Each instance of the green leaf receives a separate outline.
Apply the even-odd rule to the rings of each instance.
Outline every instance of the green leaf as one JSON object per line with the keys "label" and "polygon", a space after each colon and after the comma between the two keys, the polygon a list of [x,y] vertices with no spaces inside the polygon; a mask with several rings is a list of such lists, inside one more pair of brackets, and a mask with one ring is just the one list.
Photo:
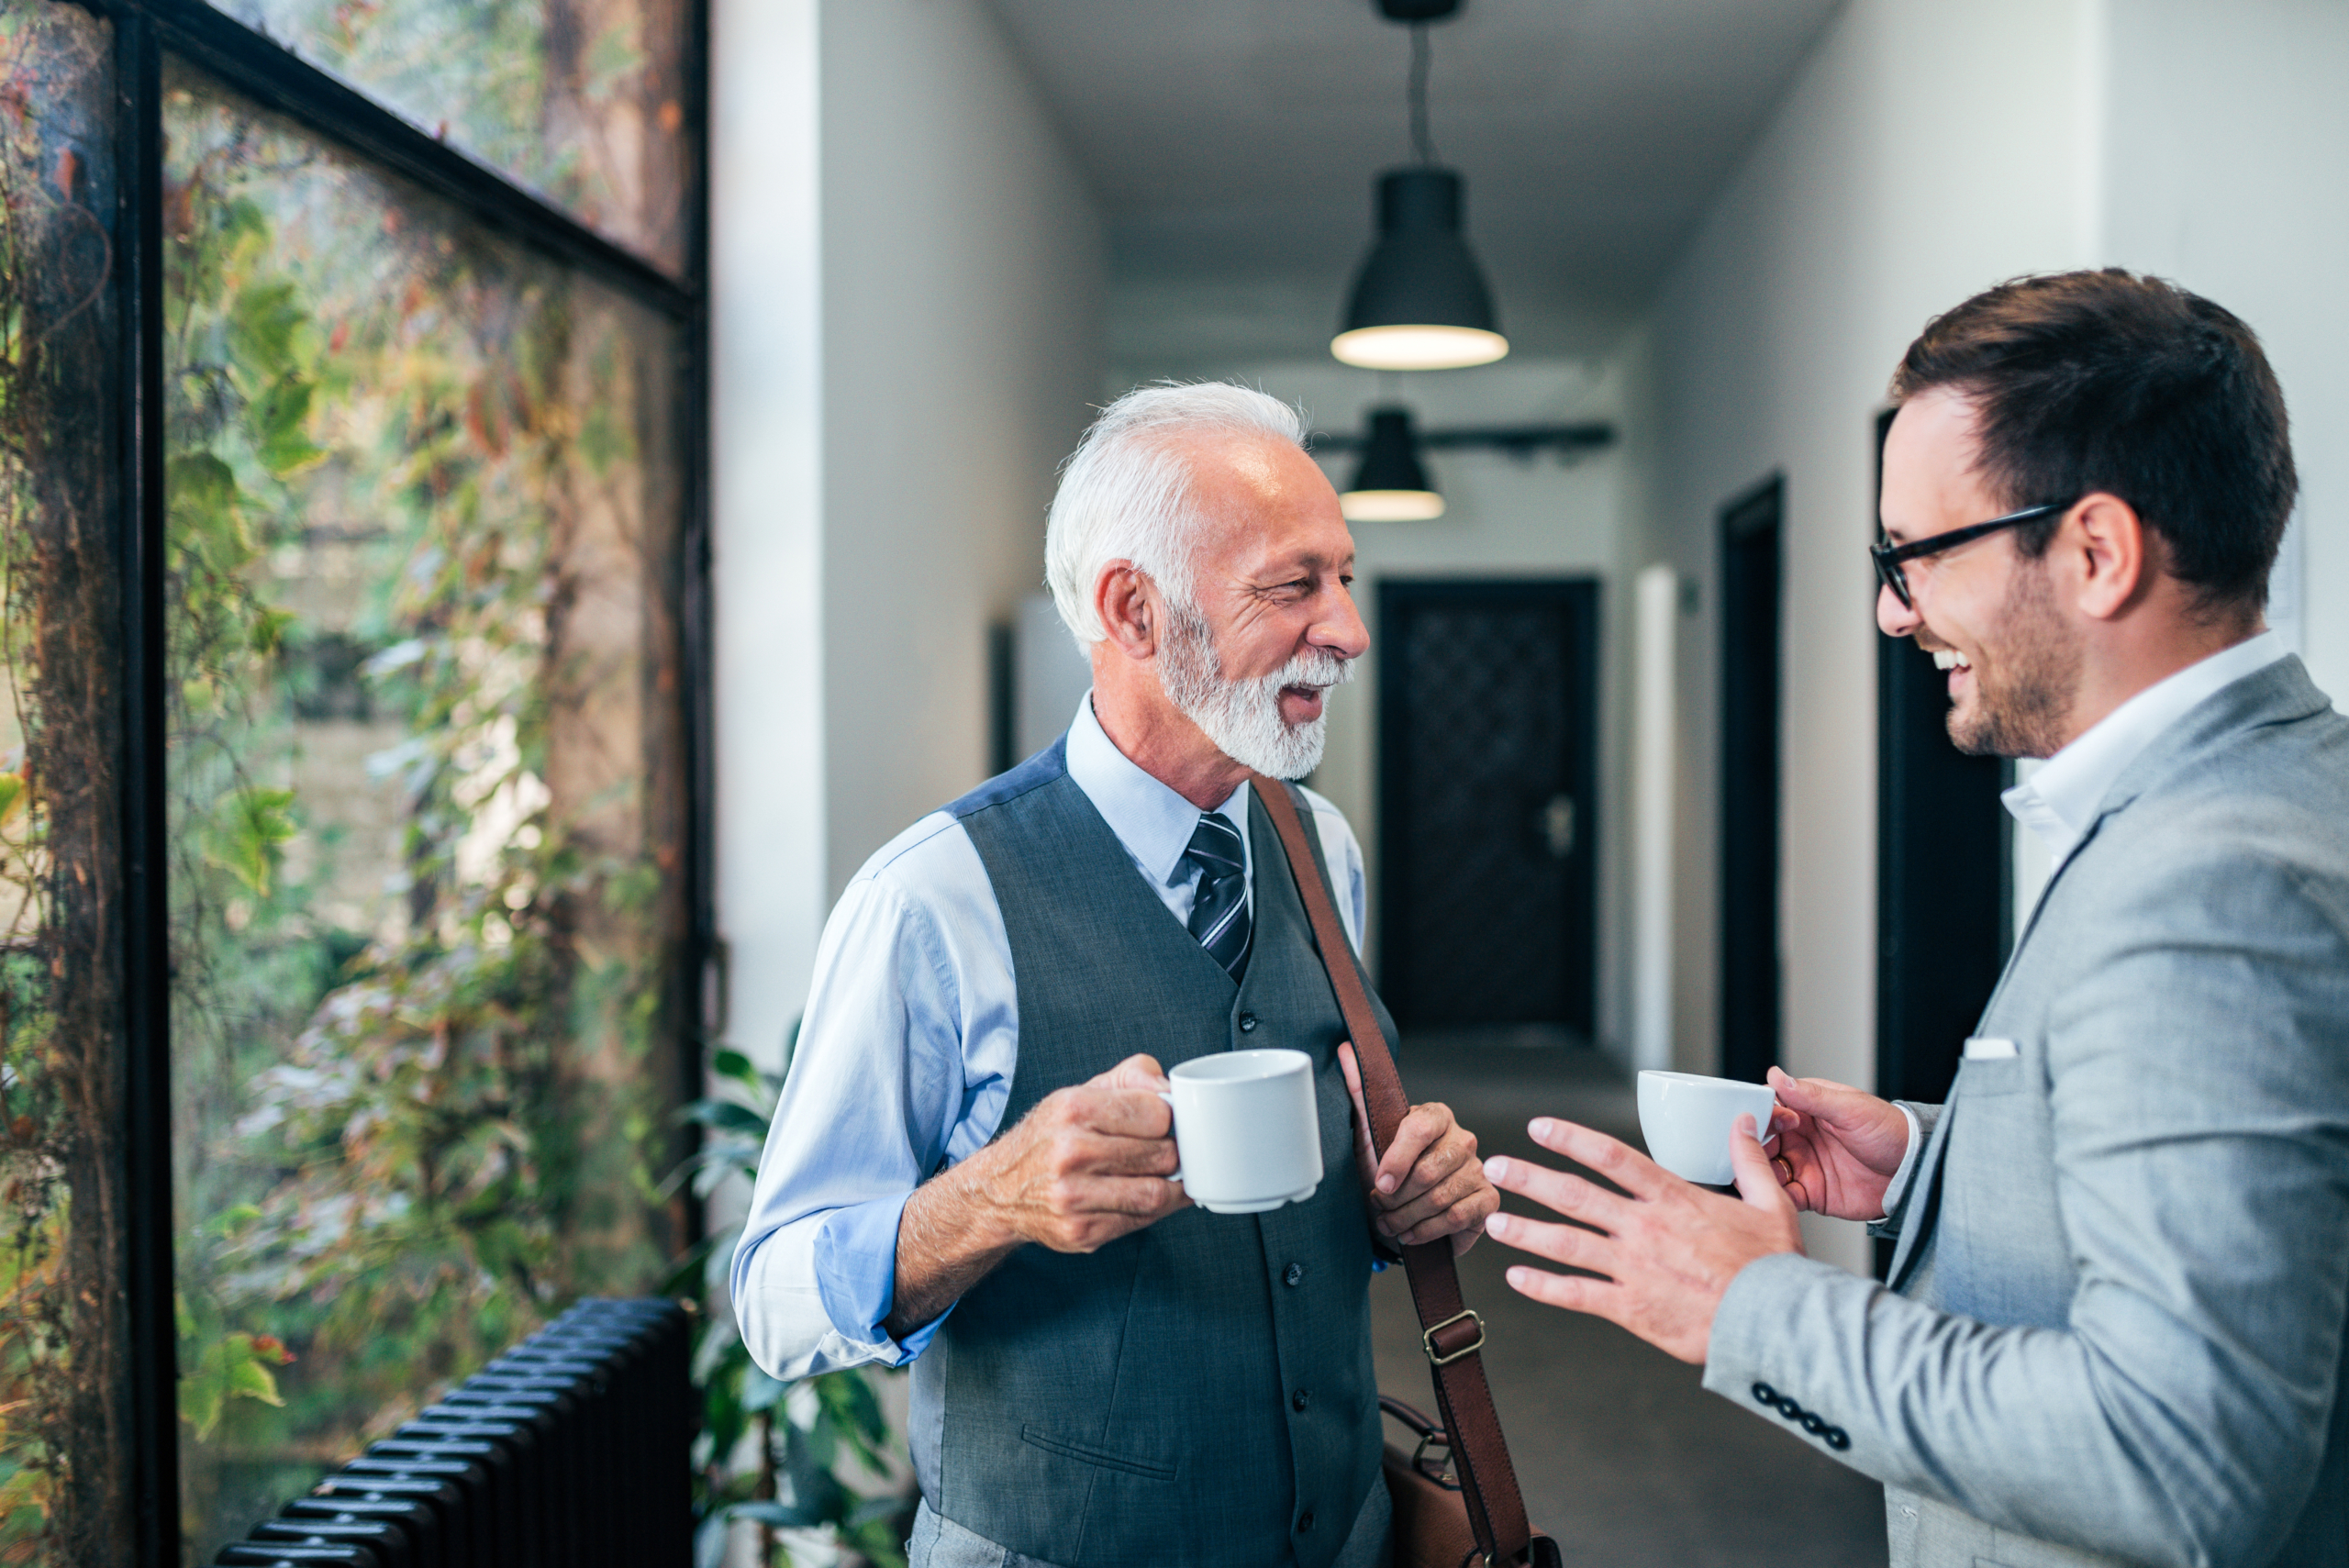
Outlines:
{"label": "green leaf", "polygon": [[[262,1218],[262,1212],[258,1207],[249,1204],[235,1204],[227,1207],[206,1223],[203,1229],[213,1236],[224,1238],[232,1236],[246,1226]],[[194,1331],[192,1322],[188,1331]]]}
{"label": "green leaf", "polygon": [[858,1521],[847,1534],[847,1543],[874,1568],[906,1568],[907,1561],[904,1551],[907,1531],[897,1524],[906,1505],[895,1497],[881,1497],[874,1499],[858,1511]]}
{"label": "green leaf", "polygon": [[770,1500],[758,1500],[732,1505],[725,1510],[726,1517],[733,1520],[759,1523],[784,1529],[810,1529],[830,1522],[818,1514],[800,1507]]}
{"label": "green leaf", "polygon": [[283,480],[324,460],[327,451],[309,441],[306,428],[314,391],[309,381],[290,373],[274,380],[247,411],[257,457],[272,475]]}
{"label": "green leaf", "polygon": [[721,1048],[712,1059],[711,1071],[718,1076],[738,1081],[755,1088],[758,1083],[758,1075],[755,1067],[745,1053],[731,1048]]}
{"label": "green leaf", "polygon": [[740,1132],[763,1140],[768,1130],[768,1118],[731,1100],[704,1099],[690,1103],[683,1112],[686,1118],[700,1123],[718,1131]]}
{"label": "green leaf", "polygon": [[726,1557],[729,1541],[730,1519],[724,1511],[710,1514],[697,1525],[695,1536],[695,1568],[720,1568]]}
{"label": "green leaf", "polygon": [[232,1362],[228,1373],[228,1392],[230,1396],[253,1398],[274,1407],[282,1407],[284,1402],[277,1390],[274,1375],[271,1369],[257,1359],[243,1359]]}
{"label": "green leaf", "polygon": [[178,1389],[181,1418],[194,1427],[198,1440],[207,1440],[221,1420],[229,1398],[249,1398],[278,1407],[284,1405],[267,1360],[284,1360],[282,1351],[264,1350],[251,1334],[233,1331],[205,1349],[193,1371],[183,1377]]}
{"label": "green leaf", "polygon": [[232,793],[212,829],[210,862],[228,872],[257,897],[267,898],[274,872],[283,858],[283,847],[298,830],[290,811],[295,797],[292,790],[249,788]]}
{"label": "green leaf", "polygon": [[228,341],[233,359],[269,378],[279,377],[294,367],[297,334],[308,317],[295,299],[295,284],[290,279],[272,283],[252,284],[240,291],[229,309],[228,319]]}
{"label": "green leaf", "polygon": [[787,1390],[788,1385],[775,1379],[758,1367],[750,1367],[742,1379],[741,1408],[752,1414],[773,1408],[781,1401]]}
{"label": "green leaf", "polygon": [[172,542],[180,552],[191,551],[224,573],[240,569],[251,553],[239,522],[240,491],[231,469],[214,452],[201,450],[174,455],[167,461],[166,496]]}
{"label": "green leaf", "polygon": [[197,1440],[207,1440],[217,1424],[226,1396],[225,1384],[217,1376],[206,1376],[200,1373],[181,1379],[178,1394],[179,1412],[182,1419],[194,1428]]}
{"label": "green leaf", "polygon": [[669,1297],[687,1294],[699,1295],[704,1284],[708,1259],[724,1245],[729,1246],[740,1230],[739,1225],[706,1238],[688,1250],[656,1287],[654,1294]]}
{"label": "green leaf", "polygon": [[248,643],[253,652],[265,656],[274,655],[283,648],[285,631],[299,619],[294,612],[262,606],[257,609],[248,634]]}
{"label": "green leaf", "polygon": [[888,1426],[871,1385],[860,1370],[852,1369],[820,1377],[815,1385],[828,1426],[845,1443],[870,1473],[886,1474],[887,1463],[879,1448],[888,1438]]}

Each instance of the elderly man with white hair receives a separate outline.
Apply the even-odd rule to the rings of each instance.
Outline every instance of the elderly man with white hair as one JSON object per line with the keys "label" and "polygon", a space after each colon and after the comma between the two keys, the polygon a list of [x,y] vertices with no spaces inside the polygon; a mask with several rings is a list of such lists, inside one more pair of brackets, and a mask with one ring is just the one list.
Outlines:
{"label": "elderly man with white hair", "polygon": [[[1249,777],[1301,778],[1321,756],[1326,697],[1368,645],[1350,593],[1354,550],[1331,487],[1303,449],[1297,413],[1260,392],[1207,384],[1141,389],[1107,408],[1067,464],[1048,520],[1047,573],[1061,615],[1091,660],[1094,687],[1060,741],[902,833],[863,867],[832,915],[731,1277],[736,1313],[753,1357],[783,1380],[863,1362],[914,1363],[910,1448],[923,1498],[908,1550],[914,1568],[1167,1563],[1355,1568],[1384,1562],[1389,1528],[1365,1291],[1378,1252],[1449,1235],[1464,1249],[1497,1205],[1468,1135],[1442,1105],[1415,1106],[1375,1174],[1374,1218],[1366,1221],[1351,1103],[1356,1068],[1280,841]],[[1313,1197],[1262,1215],[1208,1214],[1179,1185],[1162,1063],[1261,1045],[1296,1048],[1312,1058],[1326,1168]],[[1360,848],[1334,806],[1302,789],[1336,902],[1357,944],[1364,908]]]}

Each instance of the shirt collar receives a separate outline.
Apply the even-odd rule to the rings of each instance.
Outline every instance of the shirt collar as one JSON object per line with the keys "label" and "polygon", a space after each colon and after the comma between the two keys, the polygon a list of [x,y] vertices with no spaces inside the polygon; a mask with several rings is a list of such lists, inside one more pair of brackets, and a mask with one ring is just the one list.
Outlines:
{"label": "shirt collar", "polygon": [[[1065,753],[1068,772],[1144,874],[1159,885],[1173,885],[1188,874],[1183,858],[1202,813],[1188,800],[1126,757],[1100,727],[1088,692],[1068,730]],[[1244,851],[1249,845],[1246,817],[1249,786],[1243,780],[1217,810],[1239,831]]]}
{"label": "shirt collar", "polygon": [[2087,832],[2110,787],[2152,742],[2199,704],[2230,684],[2287,656],[2289,651],[2278,634],[2270,629],[2179,671],[2130,698],[2052,758],[2028,780],[2003,793],[2002,801],[2012,817],[2039,836],[2059,866]]}

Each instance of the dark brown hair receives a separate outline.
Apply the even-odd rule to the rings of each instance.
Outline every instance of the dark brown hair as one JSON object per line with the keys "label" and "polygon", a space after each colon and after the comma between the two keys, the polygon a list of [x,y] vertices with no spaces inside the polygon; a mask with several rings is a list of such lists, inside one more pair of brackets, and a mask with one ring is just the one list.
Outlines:
{"label": "dark brown hair", "polygon": [[[1946,387],[1974,403],[1981,472],[2010,508],[2070,501],[2099,490],[2128,502],[2162,542],[2164,568],[2190,588],[2204,611],[2256,610],[2266,603],[2267,577],[2296,497],[2297,483],[2284,399],[2254,332],[2230,311],[2164,280],[2109,268],[2015,279],[1982,293],[1932,320],[1905,353],[1890,386],[1896,402]],[[2061,518],[2049,518],[2017,530],[2026,555],[2043,554]]]}

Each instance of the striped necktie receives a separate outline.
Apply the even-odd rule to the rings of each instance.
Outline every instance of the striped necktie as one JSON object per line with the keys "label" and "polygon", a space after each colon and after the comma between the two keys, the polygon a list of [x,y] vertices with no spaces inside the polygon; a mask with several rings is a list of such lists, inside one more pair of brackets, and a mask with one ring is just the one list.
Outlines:
{"label": "striped necktie", "polygon": [[1220,814],[1202,814],[1184,856],[1201,869],[1187,929],[1216,962],[1237,981],[1245,967],[1252,928],[1247,904],[1244,847],[1238,832]]}

